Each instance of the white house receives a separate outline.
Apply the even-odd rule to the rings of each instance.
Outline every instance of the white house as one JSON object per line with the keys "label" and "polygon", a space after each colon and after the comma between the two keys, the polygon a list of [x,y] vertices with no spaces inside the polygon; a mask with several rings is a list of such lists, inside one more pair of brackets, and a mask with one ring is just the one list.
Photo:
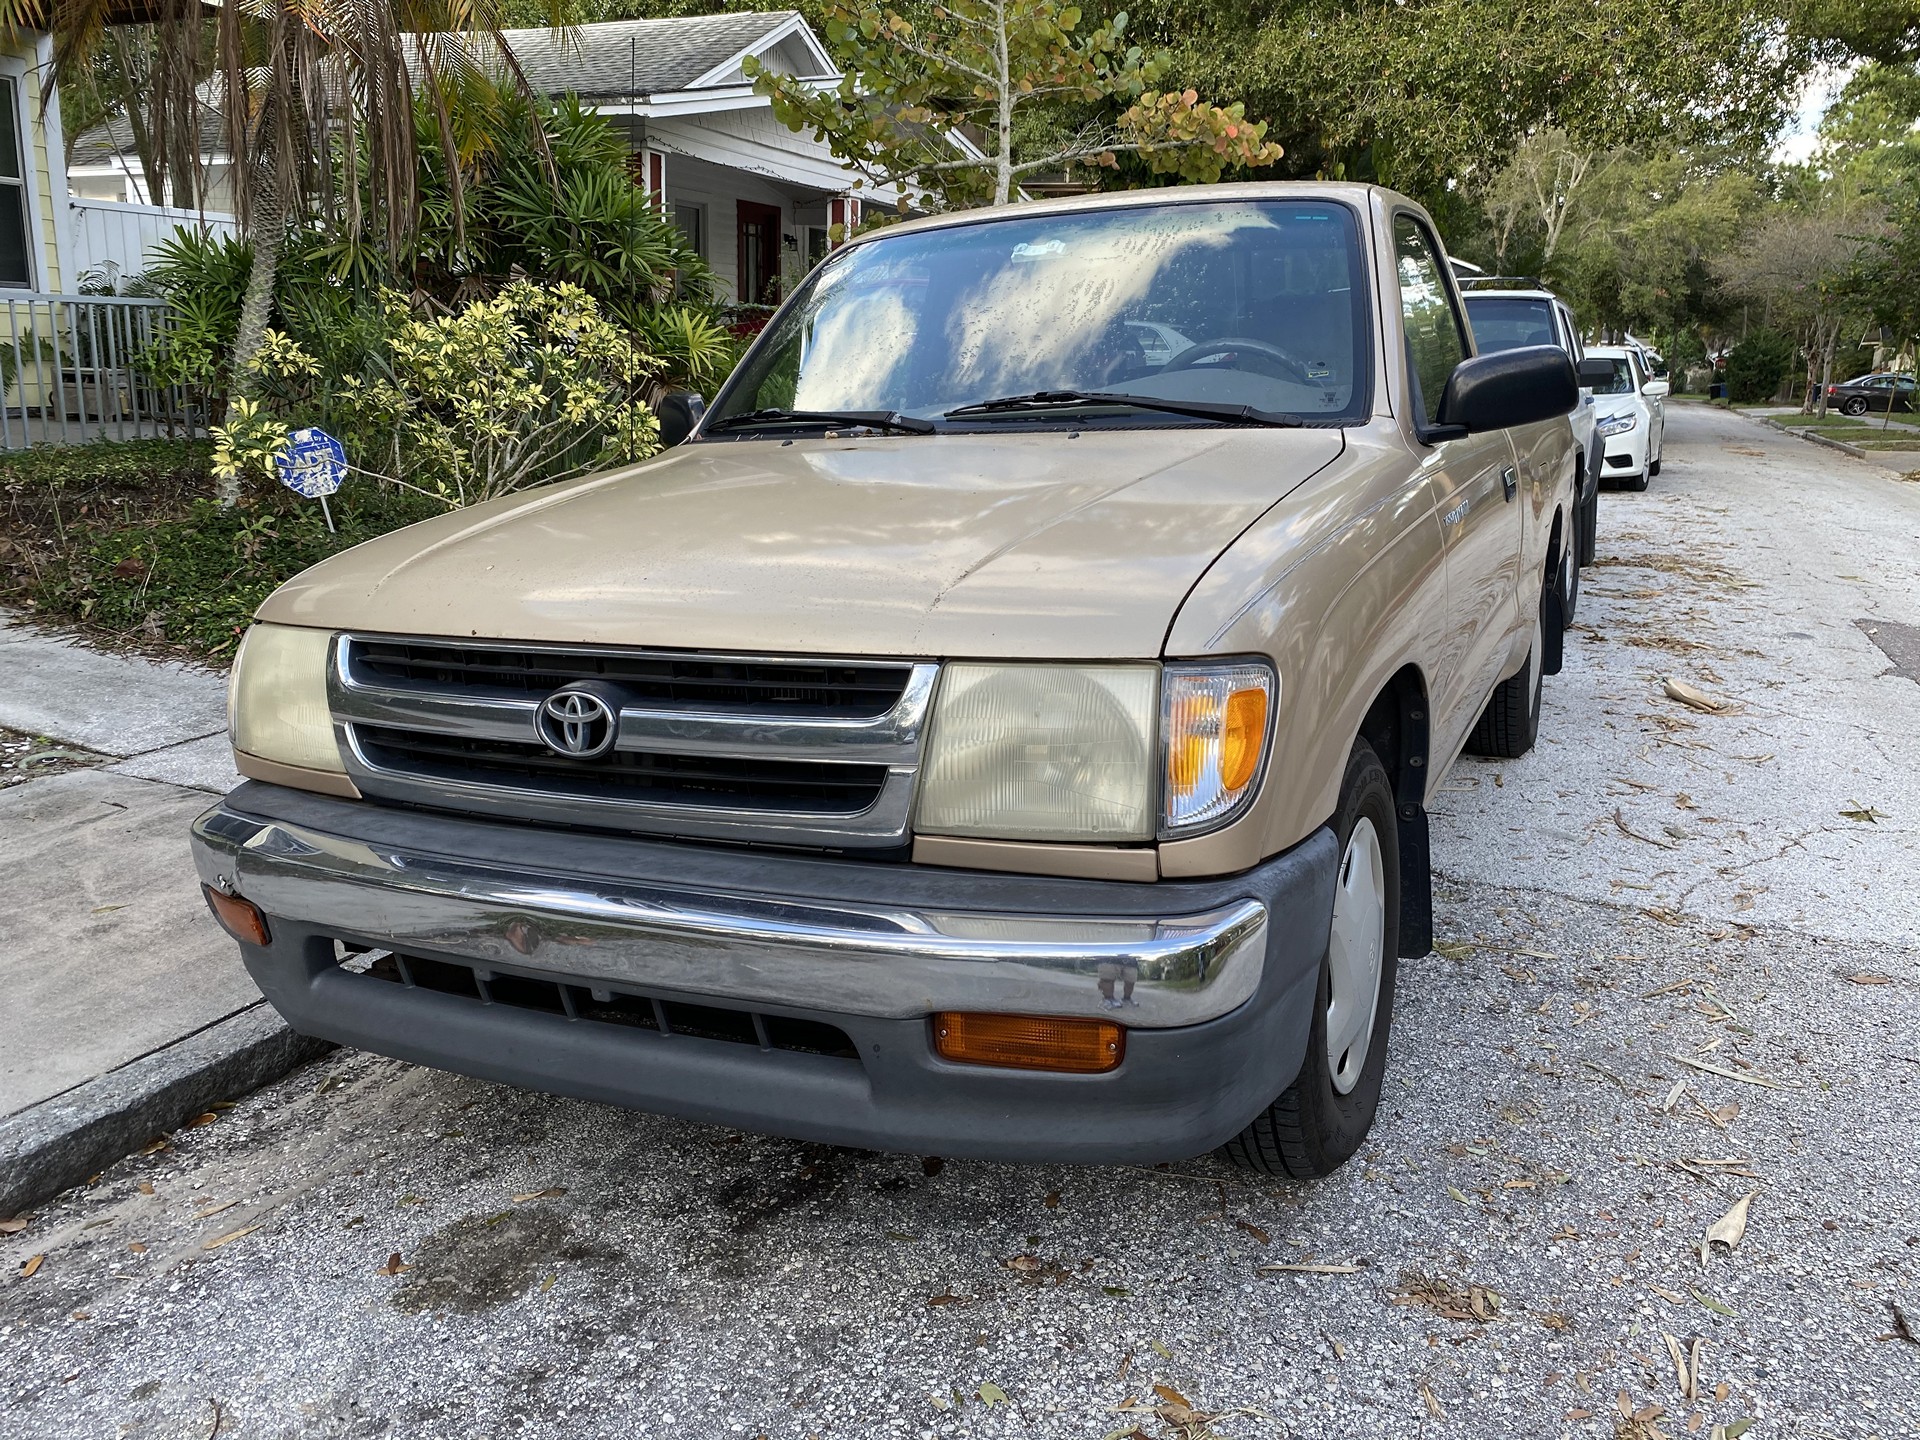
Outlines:
{"label": "white house", "polygon": [[[532,88],[547,95],[570,94],[626,131],[634,154],[635,174],[709,262],[731,297],[742,303],[769,302],[827,251],[832,224],[857,224],[861,203],[897,204],[897,189],[852,186],[853,177],[823,142],[783,126],[743,73],[748,56],[779,72],[829,86],[841,78],[825,48],[797,11],[775,11],[597,23],[562,32],[539,28],[504,32],[510,50]],[[67,174],[73,195],[94,202],[147,202],[146,186],[121,124],[100,126],[78,141]],[[224,156],[218,148],[219,127],[205,128],[210,207],[220,207]]]}
{"label": "white house", "polygon": [[830,225],[857,222],[860,201],[893,205],[899,192],[868,187],[854,193],[851,174],[821,141],[785,128],[743,74],[743,63],[750,55],[772,70],[829,86],[841,78],[824,46],[797,11],[778,11],[589,24],[559,35],[545,28],[508,31],[508,45],[533,88],[551,95],[569,93],[626,129],[644,182],[739,301],[757,303],[777,298],[784,278],[800,274],[827,251]]}

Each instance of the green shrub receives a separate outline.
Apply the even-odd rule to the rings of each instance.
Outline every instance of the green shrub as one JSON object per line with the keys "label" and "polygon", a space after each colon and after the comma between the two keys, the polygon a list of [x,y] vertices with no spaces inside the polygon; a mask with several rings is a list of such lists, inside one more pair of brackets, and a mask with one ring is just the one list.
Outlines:
{"label": "green shrub", "polygon": [[1754,331],[1737,343],[1728,354],[1726,370],[1729,397],[1736,403],[1754,404],[1771,400],[1779,391],[1797,356],[1797,346],[1793,339],[1776,331],[1763,329]]}
{"label": "green shrub", "polygon": [[251,476],[270,481],[290,429],[317,424],[340,437],[355,470],[454,506],[476,503],[523,487],[645,457],[657,448],[657,424],[641,397],[660,367],[629,332],[608,319],[592,296],[569,283],[544,287],[521,281],[445,315],[422,316],[398,292],[384,292],[377,322],[362,316],[356,362],[323,364],[289,335],[270,330],[256,363],[258,401],[238,398],[215,434],[214,473],[224,479]]}
{"label": "green shrub", "polygon": [[210,498],[210,446],[204,442],[157,440],[40,448],[0,456],[0,499],[6,545],[0,545],[0,595],[46,620],[70,624],[117,642],[218,660],[228,655],[258,604],[283,581],[334,552],[442,511],[435,501],[369,482],[351,483],[331,502],[338,533],[328,532],[318,505],[278,487],[263,487],[240,506],[222,508]]}

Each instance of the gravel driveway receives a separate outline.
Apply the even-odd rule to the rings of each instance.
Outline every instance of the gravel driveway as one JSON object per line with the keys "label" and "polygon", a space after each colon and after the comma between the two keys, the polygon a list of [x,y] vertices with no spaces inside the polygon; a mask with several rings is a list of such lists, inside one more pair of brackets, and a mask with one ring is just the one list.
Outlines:
{"label": "gravel driveway", "polygon": [[[1673,405],[1664,471],[1647,494],[1609,493],[1565,672],[1550,683],[1541,746],[1525,760],[1456,765],[1435,823],[1440,949],[1405,965],[1381,1120],[1363,1157],[1317,1187],[1255,1182],[1210,1158],[1162,1169],[1017,1167],[864,1153],[765,1139],[534,1095],[356,1054],[338,1054],[124,1162],[7,1238],[0,1294],[0,1432],[8,1436],[1052,1436],[1391,1437],[1909,1436],[1920,1429],[1920,590],[1920,486],[1717,411]],[[1702,1235],[1746,1196],[1744,1239],[1701,1256]],[[1704,710],[1667,696],[1668,677],[1706,695]]]}

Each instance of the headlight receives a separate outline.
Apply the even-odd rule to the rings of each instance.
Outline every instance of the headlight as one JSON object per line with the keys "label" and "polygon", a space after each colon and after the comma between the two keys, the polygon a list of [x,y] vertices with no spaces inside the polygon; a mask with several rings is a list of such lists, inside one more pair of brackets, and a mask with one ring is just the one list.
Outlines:
{"label": "headlight", "polygon": [[326,688],[331,636],[327,631],[256,623],[247,633],[235,661],[229,687],[229,731],[235,750],[285,765],[334,772],[345,771],[334,735]]}
{"label": "headlight", "polygon": [[1154,665],[989,665],[961,663],[945,666],[922,773],[917,828],[928,834],[1039,841],[1136,842],[1151,839],[1155,830],[1153,745],[1160,672]]}
{"label": "headlight", "polygon": [[1638,417],[1634,412],[1620,414],[1602,417],[1599,422],[1599,433],[1604,437],[1610,437],[1629,432],[1638,425]]}
{"label": "headlight", "polygon": [[1010,840],[1119,843],[1178,837],[1224,824],[1251,799],[1263,768],[1278,682],[1264,663],[1167,665],[1015,665],[950,664],[945,669],[925,753],[916,821],[920,833]]}
{"label": "headlight", "polygon": [[1169,836],[1212,827],[1234,813],[1251,797],[1264,761],[1276,682],[1272,671],[1262,664],[1168,666],[1165,672],[1163,691],[1163,753],[1166,760],[1162,834]]}

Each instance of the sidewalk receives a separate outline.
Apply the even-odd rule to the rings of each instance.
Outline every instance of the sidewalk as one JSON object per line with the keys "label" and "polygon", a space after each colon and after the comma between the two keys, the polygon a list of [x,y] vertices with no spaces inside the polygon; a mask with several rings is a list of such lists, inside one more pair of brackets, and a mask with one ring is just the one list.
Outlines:
{"label": "sidewalk", "polygon": [[0,728],[57,741],[68,770],[23,780],[10,770],[0,791],[0,870],[7,878],[0,910],[10,942],[0,953],[0,983],[10,1000],[0,1011],[0,1218],[93,1174],[104,1164],[221,1100],[275,1075],[309,1051],[267,1008],[201,898],[185,840],[190,819],[237,781],[226,745],[223,678],[209,672],[98,652],[37,632],[0,612]]}

